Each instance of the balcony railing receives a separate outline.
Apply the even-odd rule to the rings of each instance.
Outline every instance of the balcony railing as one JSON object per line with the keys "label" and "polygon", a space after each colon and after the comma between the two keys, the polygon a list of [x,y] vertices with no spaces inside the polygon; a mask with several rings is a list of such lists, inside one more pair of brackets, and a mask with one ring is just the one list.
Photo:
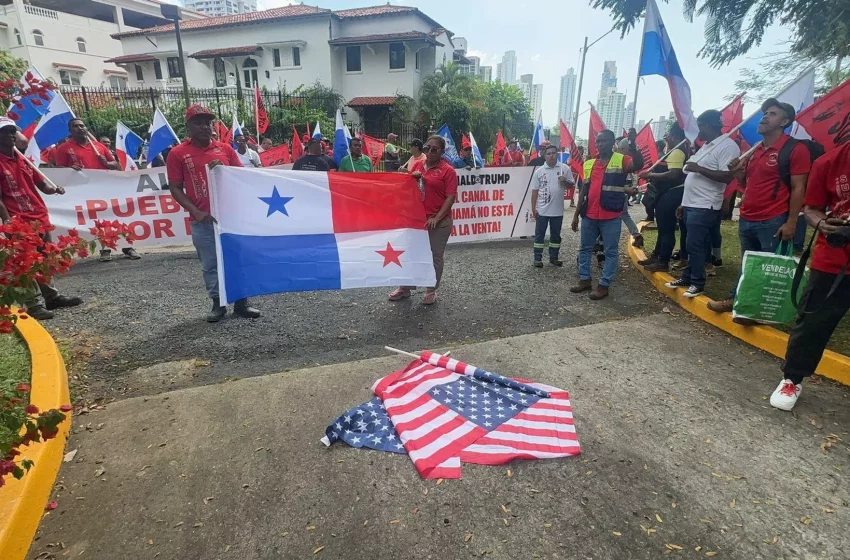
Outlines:
{"label": "balcony railing", "polygon": [[58,20],[59,18],[58,12],[52,10],[30,5],[28,4],[24,4],[25,12],[31,15],[51,19]]}

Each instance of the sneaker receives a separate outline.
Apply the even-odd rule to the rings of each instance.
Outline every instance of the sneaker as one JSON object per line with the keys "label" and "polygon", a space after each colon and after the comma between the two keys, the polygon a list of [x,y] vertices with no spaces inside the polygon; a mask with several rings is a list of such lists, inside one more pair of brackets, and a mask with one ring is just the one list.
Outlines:
{"label": "sneaker", "polygon": [[122,250],[123,254],[128,258],[132,260],[138,260],[142,258],[140,254],[133,248],[125,248],[123,249]]}
{"label": "sneaker", "polygon": [[51,310],[61,308],[77,306],[83,303],[82,299],[78,297],[71,297],[60,295],[46,302],[46,309]]}
{"label": "sneaker", "polygon": [[102,262],[108,262],[112,260],[111,250],[109,249],[102,249],[100,252],[99,261]]}
{"label": "sneaker", "polygon": [[644,269],[649,272],[668,272],[669,268],[669,263],[659,262],[661,261],[655,261],[657,262],[644,266]]}
{"label": "sneaker", "polygon": [[708,309],[714,312],[719,313],[727,313],[733,311],[734,299],[726,299],[728,300],[716,301],[710,301],[707,305]]}
{"label": "sneaker", "polygon": [[633,241],[632,246],[638,248],[643,248],[644,246],[644,239],[642,235],[638,233],[638,235],[634,237]]}
{"label": "sneaker", "polygon": [[688,265],[688,261],[686,260],[679,260],[675,262],[674,262],[671,267],[672,270],[681,270],[687,267]]}
{"label": "sneaker", "polygon": [[225,306],[221,306],[218,298],[212,299],[212,307],[210,312],[206,316],[206,321],[210,323],[216,323],[220,321],[225,315],[227,310]]}
{"label": "sneaker", "polygon": [[234,315],[239,317],[252,319],[259,318],[261,315],[260,311],[250,306],[247,298],[242,298],[244,299],[237,300],[234,305]]}
{"label": "sneaker", "polygon": [[592,280],[580,280],[577,284],[569,288],[570,292],[575,293],[579,293],[593,289],[592,288]]}
{"label": "sneaker", "polygon": [[688,287],[688,288],[683,295],[688,298],[694,298],[698,296],[704,292],[704,288],[692,285]]}
{"label": "sneaker", "polygon": [[43,306],[38,305],[27,308],[26,313],[31,317],[37,320],[47,320],[51,319],[55,316],[53,312],[48,310]]}
{"label": "sneaker", "polygon": [[553,265],[558,267],[562,267],[563,263],[560,259],[556,258],[550,258],[549,262]]}
{"label": "sneaker", "polygon": [[690,283],[685,281],[681,279],[677,279],[670,282],[665,283],[665,287],[674,289],[681,288],[690,288]]}
{"label": "sneaker", "polygon": [[533,266],[536,268],[542,268],[543,266],[542,260],[534,260],[533,262]]}
{"label": "sneaker", "polygon": [[706,275],[712,277],[716,276],[717,274],[716,267],[712,264],[706,264],[705,269]]}
{"label": "sneaker", "polygon": [[398,301],[402,299],[407,298],[411,296],[411,291],[408,289],[400,287],[391,292],[388,297],[389,301]]}
{"label": "sneaker", "polygon": [[422,303],[424,305],[432,305],[436,303],[437,299],[436,290],[426,290],[426,294],[423,298]]}
{"label": "sneaker", "polygon": [[646,266],[654,264],[660,262],[658,255],[652,255],[649,257],[644,259],[638,260],[638,264],[642,266]]}
{"label": "sneaker", "polygon": [[771,406],[780,410],[787,411],[791,411],[794,407],[802,391],[802,384],[793,384],[793,380],[783,379],[771,396],[769,401]]}
{"label": "sneaker", "polygon": [[671,259],[674,260],[680,260],[680,252],[678,249],[671,254]]}

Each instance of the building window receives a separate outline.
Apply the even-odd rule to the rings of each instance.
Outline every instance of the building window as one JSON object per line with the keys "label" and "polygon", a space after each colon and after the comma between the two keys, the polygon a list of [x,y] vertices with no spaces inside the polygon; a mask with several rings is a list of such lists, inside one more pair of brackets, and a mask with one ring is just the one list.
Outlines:
{"label": "building window", "polygon": [[76,40],[78,51],[82,53],[86,53],[86,42],[84,38],[80,37],[79,36]]}
{"label": "building window", "polygon": [[22,41],[22,37],[20,32],[18,29],[14,29],[14,33],[16,40],[18,46],[22,46],[23,42]]}
{"label": "building window", "polygon": [[420,70],[420,53],[418,50],[415,54],[415,70],[418,71]]}
{"label": "building window", "polygon": [[273,64],[275,68],[299,67],[301,66],[300,55],[300,47],[283,48],[273,48]]}
{"label": "building window", "polygon": [[361,48],[358,46],[346,47],[346,72],[359,72],[362,70],[361,59]]}
{"label": "building window", "polygon": [[182,74],[180,70],[180,65],[178,57],[167,57],[167,62],[168,76],[171,80],[171,78],[181,78]]}
{"label": "building window", "polygon": [[227,84],[227,77],[226,73],[225,64],[222,58],[216,57],[213,64],[214,65],[214,69],[215,87],[225,87]]}
{"label": "building window", "polygon": [[245,86],[252,86],[258,82],[258,73],[257,69],[258,65],[257,61],[249,57],[244,60],[243,65],[243,70],[244,82]]}
{"label": "building window", "polygon": [[163,75],[160,60],[155,60],[154,63],[154,67],[155,79],[157,80],[161,80],[163,79]]}
{"label": "building window", "polygon": [[280,49],[274,47],[273,52],[273,64],[275,68],[277,68],[281,67],[281,62]]}
{"label": "building window", "polygon": [[44,46],[44,38],[43,34],[40,30],[36,29],[32,31],[32,32],[34,39],[35,44],[38,46]]}
{"label": "building window", "polygon": [[301,66],[300,53],[300,47],[292,47],[293,66],[299,67]]}
{"label": "building window", "polygon": [[139,81],[144,81],[144,75],[142,66],[138,64],[135,64],[135,69],[136,79]]}
{"label": "building window", "polygon": [[124,77],[111,75],[109,78],[110,86],[115,89],[123,90],[127,88],[127,79]]}
{"label": "building window", "polygon": [[391,70],[398,69],[405,69],[405,48],[403,43],[389,43],[389,67]]}
{"label": "building window", "polygon": [[74,72],[70,72],[66,70],[59,70],[60,82],[64,85],[70,85],[77,86],[81,85],[79,73]]}

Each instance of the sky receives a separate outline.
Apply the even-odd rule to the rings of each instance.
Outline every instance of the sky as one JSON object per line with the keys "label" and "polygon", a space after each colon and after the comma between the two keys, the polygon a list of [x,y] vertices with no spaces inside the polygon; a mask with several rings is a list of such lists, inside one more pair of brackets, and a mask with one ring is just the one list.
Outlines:
{"label": "sky", "polygon": [[[472,0],[459,4],[453,0],[434,0],[421,4],[407,0],[392,0],[392,4],[413,5],[457,35],[468,41],[468,54],[481,57],[481,65],[493,65],[494,77],[497,64],[506,50],[516,50],[518,61],[517,75],[533,73],[535,83],[543,83],[543,121],[546,126],[557,123],[558,100],[561,76],[572,66],[579,73],[581,58],[580,51],[586,35],[591,43],[611,29],[612,21],[609,11],[591,9],[588,0],[561,0],[562,8],[555,4],[536,4],[527,0]],[[758,66],[758,56],[782,49],[781,43],[788,39],[789,31],[777,25],[768,30],[761,45],[730,64],[719,68],[712,68],[708,61],[696,56],[704,41],[704,17],[688,24],[682,15],[682,0],[670,0],[669,4],[659,1],[659,8],[684,74],[691,88],[693,109],[696,114],[708,109],[718,109],[728,104],[724,97],[735,93],[734,83],[743,68]],[[588,124],[587,101],[597,102],[604,60],[617,61],[618,92],[627,93],[627,103],[633,101],[643,25],[639,23],[638,28],[621,40],[619,31],[615,31],[588,49],[581,99],[582,106],[578,124],[578,136],[587,137]],[[643,77],[639,90],[636,121],[657,119],[673,110],[666,80],[659,76]],[[323,8],[340,9],[381,4],[380,0],[310,0],[310,5],[316,2]],[[286,0],[259,0],[259,9],[266,9],[293,3]],[[755,110],[755,106],[745,108],[745,113]]]}

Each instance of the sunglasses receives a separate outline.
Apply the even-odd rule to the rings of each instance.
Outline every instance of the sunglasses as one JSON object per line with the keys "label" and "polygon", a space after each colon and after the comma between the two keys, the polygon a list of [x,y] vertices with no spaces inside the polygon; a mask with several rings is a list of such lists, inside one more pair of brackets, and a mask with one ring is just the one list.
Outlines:
{"label": "sunglasses", "polygon": [[442,150],[439,146],[424,146],[422,149],[423,152],[430,153],[436,153]]}

